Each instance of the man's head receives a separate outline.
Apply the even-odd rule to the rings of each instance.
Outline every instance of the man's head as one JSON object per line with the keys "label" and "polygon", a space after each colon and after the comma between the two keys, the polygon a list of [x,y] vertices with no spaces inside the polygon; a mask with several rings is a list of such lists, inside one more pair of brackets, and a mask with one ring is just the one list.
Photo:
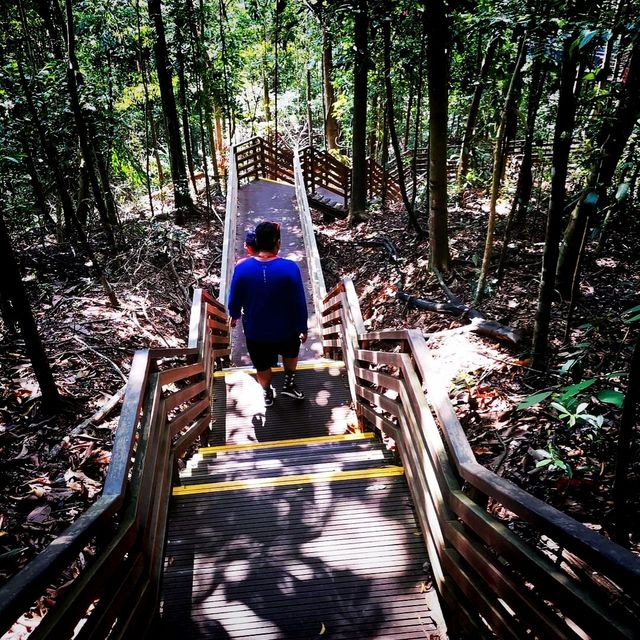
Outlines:
{"label": "man's head", "polygon": [[255,229],[255,243],[258,251],[275,251],[278,247],[280,239],[280,224],[268,221],[264,221],[257,225]]}

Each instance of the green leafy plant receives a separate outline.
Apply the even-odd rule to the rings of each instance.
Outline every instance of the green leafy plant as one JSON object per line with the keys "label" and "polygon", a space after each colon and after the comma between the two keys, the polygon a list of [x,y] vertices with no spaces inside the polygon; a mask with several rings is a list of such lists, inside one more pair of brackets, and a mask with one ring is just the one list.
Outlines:
{"label": "green leafy plant", "polygon": [[571,466],[561,458],[556,448],[551,444],[549,444],[546,450],[540,449],[536,450],[536,453],[542,458],[536,462],[536,468],[542,468],[546,467],[550,470],[558,470],[564,472],[570,479],[573,475],[573,471]]}
{"label": "green leafy plant", "polygon": [[588,405],[587,401],[579,404],[574,408],[570,408],[556,401],[550,403],[551,407],[558,411],[558,418],[563,421],[566,422],[569,427],[574,427],[579,422],[587,423],[598,428],[602,426],[604,419],[603,415],[595,416],[586,412]]}

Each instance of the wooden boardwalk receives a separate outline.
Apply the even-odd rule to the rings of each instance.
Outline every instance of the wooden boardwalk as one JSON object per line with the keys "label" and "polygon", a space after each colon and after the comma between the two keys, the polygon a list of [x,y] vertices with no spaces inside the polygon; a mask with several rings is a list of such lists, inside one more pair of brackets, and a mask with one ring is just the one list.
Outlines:
{"label": "wooden boardwalk", "polygon": [[310,318],[309,340],[302,348],[298,381],[307,396],[301,402],[279,394],[283,373],[274,372],[275,404],[265,409],[261,389],[249,364],[241,327],[233,333],[232,368],[215,374],[211,446],[201,448],[181,473],[180,486],[174,488],[169,520],[161,597],[162,637],[225,640],[258,638],[262,640],[379,638],[436,640],[447,635],[431,576],[425,544],[416,522],[403,469],[378,436],[358,432],[343,362],[322,360],[322,337],[316,320],[305,251],[292,186],[261,179],[240,188],[235,259],[242,257],[244,233],[265,218],[282,224],[282,256],[297,260],[304,279]]}

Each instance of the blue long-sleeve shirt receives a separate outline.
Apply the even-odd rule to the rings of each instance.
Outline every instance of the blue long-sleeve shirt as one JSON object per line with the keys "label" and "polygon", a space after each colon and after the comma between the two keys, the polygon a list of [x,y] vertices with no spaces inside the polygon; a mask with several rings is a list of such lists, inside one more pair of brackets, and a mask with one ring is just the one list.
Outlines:
{"label": "blue long-sleeve shirt", "polygon": [[242,315],[245,335],[247,339],[265,342],[279,342],[307,332],[307,309],[304,289],[299,267],[295,262],[282,258],[266,261],[250,258],[236,265],[230,287],[228,306],[230,317],[236,319]]}

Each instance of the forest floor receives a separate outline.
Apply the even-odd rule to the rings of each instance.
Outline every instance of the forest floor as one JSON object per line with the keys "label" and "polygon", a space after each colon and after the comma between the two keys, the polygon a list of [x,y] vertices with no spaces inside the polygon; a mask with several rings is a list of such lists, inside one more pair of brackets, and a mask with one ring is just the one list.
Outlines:
{"label": "forest floor", "polygon": [[[466,324],[464,320],[413,309],[396,298],[399,268],[404,274],[404,290],[413,296],[438,302],[448,301],[428,267],[428,240],[417,240],[401,211],[372,209],[370,221],[350,230],[344,221],[326,223],[315,213],[317,236],[328,289],[344,275],[353,279],[360,297],[365,324],[371,329],[414,327],[429,335],[428,343],[478,461],[606,536],[612,529],[612,488],[620,410],[616,403],[624,392],[634,326],[624,312],[637,304],[640,287],[640,219],[630,213],[614,221],[603,257],[586,259],[580,297],[567,345],[562,344],[567,305],[553,307],[551,368],[545,376],[531,370],[526,354],[535,312],[545,220],[545,206],[534,202],[532,217],[515,230],[503,283],[478,307],[487,317],[519,330],[524,338],[517,348],[468,332],[439,332]],[[18,233],[24,274],[40,330],[52,363],[55,378],[67,402],[65,412],[54,418],[41,415],[37,387],[19,339],[0,334],[0,585],[20,569],[89,506],[102,488],[119,411],[115,396],[122,392],[135,348],[186,345],[191,290],[198,286],[216,286],[223,234],[220,222],[215,216],[208,227],[202,217],[180,228],[165,218],[152,220],[143,206],[128,213],[123,226],[119,261],[108,263],[108,273],[122,306],[110,308],[82,258],[50,236]],[[483,248],[487,214],[485,195],[473,192],[450,208],[451,270],[445,277],[449,287],[464,303],[470,304]],[[640,461],[636,451],[628,481],[631,495],[628,509],[634,551],[640,551]],[[397,267],[384,251],[356,244],[378,236],[388,237],[398,252]],[[68,570],[63,586],[52,588],[41,604],[45,608],[77,574],[82,558]],[[518,404],[544,390],[551,394],[539,403],[519,411]],[[550,402],[563,402],[573,417],[562,418]],[[216,201],[216,209],[223,218],[224,202]],[[514,516],[499,506],[501,519]]]}

